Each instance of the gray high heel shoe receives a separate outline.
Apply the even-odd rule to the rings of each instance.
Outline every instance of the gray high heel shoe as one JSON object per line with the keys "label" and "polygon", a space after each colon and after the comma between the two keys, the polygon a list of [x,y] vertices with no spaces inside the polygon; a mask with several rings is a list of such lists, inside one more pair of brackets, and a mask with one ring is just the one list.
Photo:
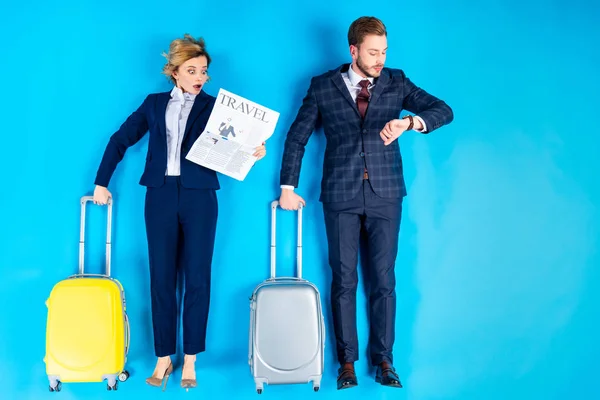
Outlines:
{"label": "gray high heel shoe", "polygon": [[150,385],[151,386],[157,387],[163,386],[163,388],[162,391],[165,391],[170,374],[173,372],[173,367],[171,362],[165,371],[165,372],[162,379],[152,376],[146,379],[146,383]]}
{"label": "gray high heel shoe", "polygon": [[195,379],[182,379],[181,383],[181,387],[185,389],[186,389],[187,392],[190,388],[196,388],[197,386],[197,380]]}
{"label": "gray high heel shoe", "polygon": [[[181,387],[189,391],[190,388],[196,388],[197,386],[197,380],[195,379],[183,379],[182,377],[181,383]],[[182,369],[182,375],[183,373],[183,367]]]}

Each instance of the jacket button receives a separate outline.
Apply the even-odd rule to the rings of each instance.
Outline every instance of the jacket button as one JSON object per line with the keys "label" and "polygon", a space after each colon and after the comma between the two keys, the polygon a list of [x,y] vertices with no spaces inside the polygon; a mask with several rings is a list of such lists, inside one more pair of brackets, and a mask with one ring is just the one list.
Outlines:
{"label": "jacket button", "polygon": [[362,132],[364,134],[368,133],[367,132],[367,129],[363,129]]}
{"label": "jacket button", "polygon": [[360,157],[364,157],[365,153],[364,152],[360,152],[359,155]]}

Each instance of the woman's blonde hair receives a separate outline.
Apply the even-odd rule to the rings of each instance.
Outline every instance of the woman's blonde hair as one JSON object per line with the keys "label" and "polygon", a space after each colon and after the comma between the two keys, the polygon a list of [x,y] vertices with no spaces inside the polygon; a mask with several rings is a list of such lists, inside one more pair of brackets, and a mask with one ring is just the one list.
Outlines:
{"label": "woman's blonde hair", "polygon": [[201,56],[205,56],[207,59],[207,66],[210,66],[211,59],[206,49],[205,41],[201,37],[197,39],[186,33],[183,38],[173,40],[170,44],[168,53],[161,53],[167,60],[167,61],[163,68],[162,73],[170,79],[172,83],[176,84],[173,74],[181,65],[190,59]]}

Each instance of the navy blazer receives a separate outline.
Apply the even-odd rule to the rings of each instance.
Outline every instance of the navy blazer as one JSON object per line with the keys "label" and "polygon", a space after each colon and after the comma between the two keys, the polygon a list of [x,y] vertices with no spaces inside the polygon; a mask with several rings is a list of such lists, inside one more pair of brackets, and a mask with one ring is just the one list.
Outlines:
{"label": "navy blazer", "polygon": [[291,126],[286,139],[280,174],[280,184],[298,187],[301,164],[307,142],[317,123],[321,119],[327,142],[323,166],[320,202],[334,202],[352,200],[362,184],[365,165],[368,170],[370,182],[376,194],[385,198],[398,198],[406,195],[401,153],[398,139],[386,147],[379,133],[389,121],[398,118],[403,109],[418,115],[424,120],[429,133],[453,121],[453,112],[446,103],[422,90],[410,81],[402,70],[385,68],[375,82],[364,121],[360,115],[358,109],[350,94],[341,74],[349,69],[349,63],[312,79],[310,86],[295,120]]}
{"label": "navy blazer", "polygon": [[[167,167],[167,143],[165,118],[167,105],[171,97],[170,92],[149,94],[140,107],[128,117],[118,130],[112,135],[106,148],[96,176],[95,184],[107,187],[117,165],[122,159],[127,149],[136,143],[148,132],[150,133],[145,168],[139,183],[148,187],[159,187],[164,184]],[[216,99],[202,90],[196,97],[188,118],[181,146],[180,171],[181,185],[187,188],[204,189],[220,189],[216,172],[185,159],[193,144],[203,131],[211,113]]]}

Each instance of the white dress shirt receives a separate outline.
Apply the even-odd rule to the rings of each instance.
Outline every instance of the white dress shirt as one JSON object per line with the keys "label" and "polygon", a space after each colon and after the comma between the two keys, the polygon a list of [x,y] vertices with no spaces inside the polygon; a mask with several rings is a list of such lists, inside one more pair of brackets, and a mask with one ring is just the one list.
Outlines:
{"label": "white dress shirt", "polygon": [[[359,82],[365,79],[356,73],[352,68],[352,66],[350,66],[347,72],[342,72],[342,77],[354,102],[356,102],[357,96],[361,89]],[[376,84],[373,77],[368,77],[370,84],[368,87],[369,94],[371,94],[373,89]],[[422,123],[423,129],[418,132],[426,132],[426,126],[424,120],[417,116],[413,117],[417,119]],[[295,186],[289,185],[281,185],[281,189],[289,189],[293,190]]]}
{"label": "white dress shirt", "polygon": [[180,176],[181,146],[188,118],[196,96],[192,94],[183,92],[180,88],[174,87],[171,92],[171,98],[168,102],[165,115],[167,143],[167,166],[165,174],[171,176]]}

